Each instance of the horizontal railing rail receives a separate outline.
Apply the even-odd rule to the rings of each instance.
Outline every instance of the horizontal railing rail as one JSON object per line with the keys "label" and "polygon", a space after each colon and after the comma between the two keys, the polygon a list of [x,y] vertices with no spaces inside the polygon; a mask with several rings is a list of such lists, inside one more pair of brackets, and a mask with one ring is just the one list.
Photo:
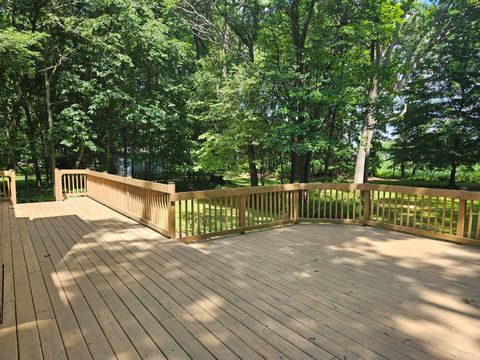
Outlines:
{"label": "horizontal railing rail", "polygon": [[16,204],[17,200],[16,195],[16,176],[14,170],[10,170],[6,171],[0,171],[0,201],[9,201],[13,204]]}
{"label": "horizontal railing rail", "polygon": [[186,243],[229,234],[240,233],[250,230],[291,224],[324,222],[329,223],[359,224],[384,228],[462,243],[480,245],[480,193],[468,191],[371,184],[323,183],[301,183],[260,187],[251,187],[175,193],[175,184],[161,184],[88,170],[58,170],[57,200],[70,196],[86,195],[172,238],[177,238]]}

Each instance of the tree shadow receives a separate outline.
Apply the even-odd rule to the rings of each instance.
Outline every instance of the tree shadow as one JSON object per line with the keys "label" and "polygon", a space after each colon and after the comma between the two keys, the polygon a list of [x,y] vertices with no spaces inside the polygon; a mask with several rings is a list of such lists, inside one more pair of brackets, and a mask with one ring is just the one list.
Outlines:
{"label": "tree shadow", "polygon": [[[59,203],[18,205],[18,224],[28,230],[22,237],[22,244],[31,243],[40,269],[52,315],[70,355],[86,347],[90,354],[136,354],[146,358],[160,354],[167,357],[221,358],[237,356],[244,358],[399,358],[475,359],[480,355],[479,325],[479,250],[382,230],[349,225],[302,225],[257,232],[190,245],[167,239],[152,230],[84,197]],[[73,319],[77,324],[78,334],[75,327],[64,333],[65,323]]]}

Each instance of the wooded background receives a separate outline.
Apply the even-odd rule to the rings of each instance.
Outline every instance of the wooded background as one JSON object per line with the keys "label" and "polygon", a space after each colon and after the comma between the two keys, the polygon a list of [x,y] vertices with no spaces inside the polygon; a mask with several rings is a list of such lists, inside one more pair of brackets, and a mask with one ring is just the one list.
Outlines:
{"label": "wooded background", "polygon": [[478,0],[434,1],[348,0],[159,0],[1,0],[0,7],[0,168],[14,168],[18,174],[34,174],[37,187],[51,187],[53,168],[87,168],[157,181],[177,179],[194,188],[201,181],[218,184],[228,175],[248,173],[251,185],[263,184],[269,175],[287,182],[307,182],[313,177],[325,179],[344,178],[362,182],[382,166],[405,178],[420,170],[447,172],[450,186],[454,186],[458,171],[479,173],[480,151],[480,6]]}

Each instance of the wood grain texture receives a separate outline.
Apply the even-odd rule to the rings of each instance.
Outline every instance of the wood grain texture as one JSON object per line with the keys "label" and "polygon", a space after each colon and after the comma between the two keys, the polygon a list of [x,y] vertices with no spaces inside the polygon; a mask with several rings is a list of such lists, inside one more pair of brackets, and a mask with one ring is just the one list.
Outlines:
{"label": "wood grain texture", "polygon": [[[286,358],[295,359],[457,359],[474,360],[480,358],[480,345],[478,341],[480,291],[478,285],[480,274],[480,249],[360,225],[306,224],[281,227],[189,245],[163,237],[151,229],[87,197],[57,202],[13,205],[0,203],[0,245],[2,261],[5,265],[5,323],[0,326],[1,358],[104,359],[108,358],[143,359]],[[292,210],[292,203],[285,202],[276,207]],[[252,200],[245,200],[245,207],[251,206]],[[316,193],[315,202],[324,198]],[[355,221],[345,217],[339,221]]]}

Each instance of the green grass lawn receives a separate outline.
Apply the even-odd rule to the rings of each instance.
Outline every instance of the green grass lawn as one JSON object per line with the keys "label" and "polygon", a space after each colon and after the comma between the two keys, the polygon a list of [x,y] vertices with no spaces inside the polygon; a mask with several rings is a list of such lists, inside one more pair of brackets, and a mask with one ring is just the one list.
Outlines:
{"label": "green grass lawn", "polygon": [[[234,177],[226,178],[227,184],[226,188],[227,187],[247,187],[251,186],[250,183],[250,178],[247,176],[238,176]],[[265,184],[266,186],[275,185],[280,185],[282,184],[280,179],[273,178],[269,177],[268,176],[265,180]]]}

